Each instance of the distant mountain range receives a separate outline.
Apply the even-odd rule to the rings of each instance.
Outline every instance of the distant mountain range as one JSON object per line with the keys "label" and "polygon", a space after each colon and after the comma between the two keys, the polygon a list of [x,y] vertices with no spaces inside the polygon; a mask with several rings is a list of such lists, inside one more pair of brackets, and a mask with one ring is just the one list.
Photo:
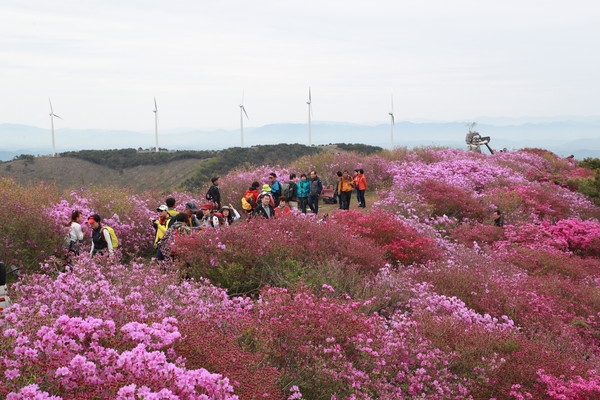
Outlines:
{"label": "distant mountain range", "polygon": [[[589,157],[600,157],[600,117],[550,122],[543,121],[524,124],[479,124],[476,129],[484,136],[491,136],[491,147],[495,149],[506,148],[510,150],[528,147],[535,147],[547,149],[561,156],[573,155],[578,159]],[[57,152],[93,149],[154,148],[154,132],[149,131],[57,129],[55,133]],[[409,122],[399,122],[394,126],[395,145],[410,147],[434,145],[464,149],[464,140],[467,129],[465,123],[459,122],[440,123],[430,122],[415,123]],[[347,143],[361,143],[390,148],[390,128],[388,124],[371,125],[330,122],[314,122],[312,126],[312,144]],[[203,130],[179,128],[159,132],[159,147],[174,150],[216,150],[240,145],[240,130]],[[51,153],[51,135],[49,129],[17,124],[0,124],[0,137],[2,141],[0,148],[0,160],[6,161],[22,154],[43,155]],[[272,124],[253,128],[249,127],[244,130],[245,146],[285,143],[307,144],[307,124]]]}

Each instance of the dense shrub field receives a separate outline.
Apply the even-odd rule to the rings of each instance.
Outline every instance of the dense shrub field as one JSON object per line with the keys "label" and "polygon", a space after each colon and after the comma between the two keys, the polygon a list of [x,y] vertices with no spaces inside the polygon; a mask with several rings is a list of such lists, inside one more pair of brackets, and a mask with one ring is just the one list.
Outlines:
{"label": "dense shrub field", "polygon": [[[305,156],[286,166],[248,166],[221,177],[224,200],[238,206],[242,194],[253,180],[264,183],[270,171],[283,178],[315,168],[325,183],[335,183],[336,170],[364,168],[369,184],[368,209],[343,211],[327,209],[328,216],[293,214],[270,220],[237,221],[231,226],[179,236],[174,248],[178,257],[172,264],[152,260],[154,231],[149,220],[167,195],[176,197],[179,210],[189,200],[201,205],[204,192],[136,193],[120,187],[78,188],[61,194],[52,186],[25,187],[1,177],[0,260],[20,266],[24,275],[8,287],[14,305],[0,314],[0,375],[0,397],[10,399],[477,399],[600,399],[600,209],[589,196],[595,184],[594,160],[579,163],[536,148],[488,156],[447,149],[422,148],[411,151],[400,149],[370,155],[321,153]],[[120,238],[116,255],[91,257],[85,252],[65,265],[64,237],[71,209],[101,214]],[[492,211],[502,209],[506,226],[493,226]]]}

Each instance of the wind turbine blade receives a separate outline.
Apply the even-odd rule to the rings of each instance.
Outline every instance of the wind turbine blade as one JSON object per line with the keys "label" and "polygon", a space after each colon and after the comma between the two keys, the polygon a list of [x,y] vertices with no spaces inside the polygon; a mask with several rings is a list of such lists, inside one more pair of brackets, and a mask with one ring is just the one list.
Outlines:
{"label": "wind turbine blade", "polygon": [[52,116],[56,117],[62,120],[64,119],[59,116],[53,113]]}
{"label": "wind turbine blade", "polygon": [[241,108],[246,116],[247,119],[249,119],[249,118],[244,106],[242,104]]}
{"label": "wind turbine blade", "polygon": [[157,112],[157,104],[156,99],[154,96],[154,101],[155,107],[154,112]]}
{"label": "wind turbine blade", "polygon": [[395,124],[395,119],[393,113],[391,115],[392,124],[396,125]]}

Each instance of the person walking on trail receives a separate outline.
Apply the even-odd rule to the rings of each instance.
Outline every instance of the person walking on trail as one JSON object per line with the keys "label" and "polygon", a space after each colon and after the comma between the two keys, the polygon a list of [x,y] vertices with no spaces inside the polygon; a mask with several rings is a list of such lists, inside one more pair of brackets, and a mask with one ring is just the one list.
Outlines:
{"label": "person walking on trail", "polygon": [[76,255],[80,254],[81,247],[84,237],[81,225],[83,221],[83,217],[82,213],[78,210],[72,210],[71,217],[70,221],[68,225],[70,229],[67,237],[68,241],[68,250]]}
{"label": "person walking on trail", "polygon": [[228,226],[230,225],[235,221],[241,218],[241,216],[238,212],[233,206],[232,204],[229,204],[229,206],[223,206],[220,211],[221,214],[224,220],[224,225]]}
{"label": "person walking on trail", "polygon": [[94,214],[88,218],[88,222],[92,229],[92,242],[90,254],[93,256],[97,254],[104,254],[107,250],[110,255],[113,255],[113,251],[112,240],[109,231],[103,227],[101,223],[102,219],[98,214]]}
{"label": "person walking on trail", "polygon": [[273,197],[274,205],[276,207],[279,203],[279,198],[282,194],[282,189],[281,184],[279,179],[277,179],[277,175],[273,172],[271,174],[270,172],[268,183],[271,189],[271,196]]}
{"label": "person walking on trail", "polygon": [[275,214],[274,208],[271,204],[272,201],[270,193],[261,194],[259,198],[259,204],[254,210],[252,214],[251,218],[265,218],[267,219],[274,218]]}
{"label": "person walking on trail", "polygon": [[169,217],[168,208],[166,205],[161,205],[155,210],[159,213],[159,217],[156,219],[151,219],[152,224],[156,232],[154,240],[154,247],[156,250],[156,259],[162,259],[159,255],[159,243],[163,238],[168,228]]}
{"label": "person walking on trail", "polygon": [[[184,235],[188,235],[193,231],[188,225],[189,216],[183,212],[178,214],[174,218],[175,221],[167,231],[160,242],[157,253],[157,259],[171,262],[177,256],[172,250],[173,245],[179,236]],[[158,257],[159,251],[161,259]]]}
{"label": "person walking on trail", "polygon": [[219,185],[219,177],[213,177],[211,180],[212,185],[209,189],[206,194],[206,200],[210,201],[213,205],[213,209],[217,209],[217,210],[221,208],[221,195]]}
{"label": "person walking on trail", "polygon": [[307,179],[307,175],[303,173],[300,177],[300,180],[297,185],[297,191],[298,207],[305,215],[307,211],[308,199],[310,188],[310,183]]}
{"label": "person walking on trail", "polygon": [[323,189],[322,183],[320,179],[317,175],[316,171],[311,171],[310,176],[311,174],[308,202],[309,207],[314,214],[318,214],[319,202],[319,198]]}
{"label": "person walking on trail", "polygon": [[338,189],[340,204],[342,210],[349,210],[352,192],[354,188],[354,182],[350,176],[348,170],[344,170],[342,176],[339,181],[338,185]]}
{"label": "person walking on trail", "polygon": [[357,198],[358,206],[362,208],[366,208],[365,192],[367,187],[367,183],[366,179],[364,175],[364,169],[358,169],[355,178],[355,185],[357,193]]}
{"label": "person walking on trail", "polygon": [[169,217],[170,218],[175,216],[179,213],[175,208],[176,200],[172,197],[170,197],[165,200],[165,203],[168,208],[167,213],[168,211]]}

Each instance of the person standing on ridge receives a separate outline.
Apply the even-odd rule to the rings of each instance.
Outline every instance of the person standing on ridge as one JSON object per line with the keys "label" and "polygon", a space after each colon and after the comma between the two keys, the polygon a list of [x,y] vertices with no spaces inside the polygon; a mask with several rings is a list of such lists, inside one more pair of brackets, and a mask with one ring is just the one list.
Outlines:
{"label": "person standing on ridge", "polygon": [[206,194],[206,200],[210,201],[213,205],[213,209],[217,209],[217,210],[221,208],[221,195],[219,185],[219,177],[213,177],[211,180],[212,185],[209,189]]}
{"label": "person standing on ridge", "polygon": [[354,188],[354,183],[352,179],[349,174],[349,170],[344,170],[342,176],[339,181],[338,186],[339,199],[340,203],[340,208],[343,210],[349,210],[350,206],[351,195]]}
{"label": "person standing on ridge", "polygon": [[366,193],[367,183],[366,178],[365,178],[363,169],[358,169],[355,178],[355,183],[356,187],[357,195],[358,206],[362,208],[366,208],[365,191]]}
{"label": "person standing on ridge", "polygon": [[310,183],[307,179],[307,175],[303,173],[300,177],[300,180],[297,185],[297,189],[298,207],[302,213],[306,214],[307,210],[309,191],[310,193]]}
{"label": "person standing on ridge", "polygon": [[319,198],[323,189],[322,183],[320,179],[317,175],[316,171],[312,170],[310,174],[311,175],[310,186],[309,191],[308,204],[311,210],[314,214],[318,214],[319,202]]}

